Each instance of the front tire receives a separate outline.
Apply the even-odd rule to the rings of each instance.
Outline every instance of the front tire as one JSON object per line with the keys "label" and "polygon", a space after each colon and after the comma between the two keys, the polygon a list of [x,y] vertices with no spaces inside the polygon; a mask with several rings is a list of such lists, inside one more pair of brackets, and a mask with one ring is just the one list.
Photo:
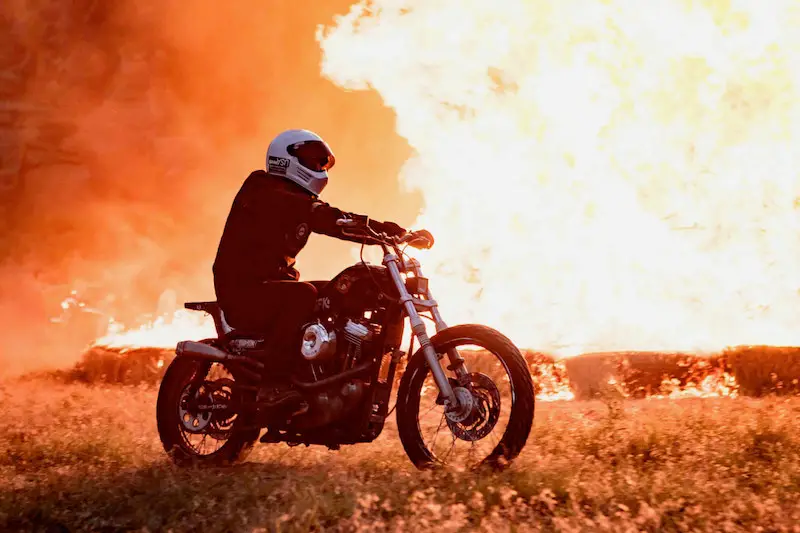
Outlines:
{"label": "front tire", "polygon": [[207,424],[208,431],[189,432],[191,437],[200,437],[204,443],[210,434],[216,441],[218,437],[227,436],[219,447],[206,453],[192,445],[191,439],[187,437],[186,423],[182,420],[182,416],[191,418],[186,409],[186,392],[190,384],[205,381],[215,370],[228,371],[225,367],[217,363],[210,364],[184,357],[177,357],[172,361],[165,374],[159,390],[157,402],[157,425],[160,438],[164,449],[173,461],[180,466],[202,465],[227,465],[242,461],[247,457],[259,435],[260,430],[240,428],[245,421],[241,416],[236,415],[229,427],[220,429],[219,424],[215,425],[208,418],[217,414],[195,416],[195,425]]}
{"label": "front tire", "polygon": [[[483,466],[503,468],[519,455],[525,445],[533,423],[535,401],[533,384],[525,361],[520,352],[509,339],[494,329],[479,325],[459,325],[443,330],[430,339],[436,352],[443,355],[443,368],[448,367],[447,352],[452,349],[460,349],[461,356],[476,355],[476,362],[467,364],[475,391],[482,389],[487,392],[473,393],[473,399],[482,403],[491,414],[485,414],[482,421],[475,421],[473,428],[466,428],[445,418],[444,408],[432,443],[424,438],[421,418],[441,404],[435,400],[433,408],[420,411],[423,397],[439,394],[421,348],[410,360],[399,386],[397,405],[398,432],[406,453],[417,468],[425,469],[456,465],[449,460],[457,441],[468,442],[469,453],[475,453],[475,443],[490,437],[486,430],[491,422],[490,432],[494,430],[501,416],[493,413],[507,403],[511,404],[504,419],[505,426],[499,439],[488,440],[489,449],[485,457],[466,462],[465,468],[474,469]],[[445,426],[452,437],[452,446],[448,452],[436,447],[436,440]],[[508,398],[504,403],[498,393],[502,385],[509,390]],[[445,370],[451,382],[455,384],[455,372]],[[463,350],[468,345],[478,350]],[[497,362],[492,364],[492,355]]]}

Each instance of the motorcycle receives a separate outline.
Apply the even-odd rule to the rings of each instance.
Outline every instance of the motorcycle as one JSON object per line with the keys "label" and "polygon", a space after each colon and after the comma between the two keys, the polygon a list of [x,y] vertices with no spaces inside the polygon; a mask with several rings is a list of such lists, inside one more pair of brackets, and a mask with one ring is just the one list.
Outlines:
{"label": "motorcycle", "polygon": [[[484,466],[501,469],[517,457],[525,445],[533,423],[535,398],[531,376],[519,349],[503,334],[486,326],[470,324],[449,327],[443,319],[418,261],[405,255],[405,246],[415,246],[414,232],[398,238],[373,231],[367,221],[347,218],[337,222],[348,235],[362,242],[362,259],[319,288],[313,320],[301,327],[302,341],[290,381],[280,384],[285,390],[298,391],[304,400],[291,412],[276,412],[268,399],[261,398],[262,374],[266,374],[264,336],[232,329],[216,302],[188,302],[185,307],[212,315],[218,338],[180,342],[161,383],[157,403],[157,426],[165,452],[178,464],[230,464],[244,459],[256,442],[319,445],[335,450],[344,445],[373,442],[381,433],[388,417],[396,407],[396,430],[407,455],[417,468],[455,467],[469,470]],[[382,266],[363,261],[364,245],[378,245],[383,251]],[[411,329],[409,350],[401,350],[407,318]],[[394,408],[389,409],[393,383],[401,375]],[[424,318],[432,322],[437,333],[429,337]]]}

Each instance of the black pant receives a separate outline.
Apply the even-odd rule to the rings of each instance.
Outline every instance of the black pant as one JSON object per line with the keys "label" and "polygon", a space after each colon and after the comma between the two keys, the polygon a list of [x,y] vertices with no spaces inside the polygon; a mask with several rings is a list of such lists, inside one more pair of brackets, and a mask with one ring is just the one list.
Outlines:
{"label": "black pant", "polygon": [[249,287],[242,287],[233,290],[217,289],[218,300],[228,322],[233,328],[251,333],[265,334],[268,353],[267,363],[271,373],[282,374],[289,372],[294,362],[299,361],[300,353],[301,327],[311,319],[314,309],[319,288],[324,287],[324,282],[273,281]]}

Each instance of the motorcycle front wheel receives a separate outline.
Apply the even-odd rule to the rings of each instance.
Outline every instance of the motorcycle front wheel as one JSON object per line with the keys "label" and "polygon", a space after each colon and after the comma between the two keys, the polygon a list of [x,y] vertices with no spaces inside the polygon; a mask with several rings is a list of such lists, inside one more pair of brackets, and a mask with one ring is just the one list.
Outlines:
{"label": "motorcycle front wheel", "polygon": [[[410,360],[399,386],[397,404],[397,420],[399,437],[408,456],[418,469],[447,467],[462,470],[473,470],[480,467],[503,468],[519,455],[526,443],[533,423],[535,401],[533,383],[525,361],[520,352],[509,339],[494,329],[479,325],[459,325],[444,330],[432,337],[431,341],[460,400],[470,405],[469,412],[455,416],[445,413],[444,404],[422,350],[417,351]],[[447,352],[456,349],[464,360],[469,376],[467,382],[459,383],[454,371],[450,369]]]}

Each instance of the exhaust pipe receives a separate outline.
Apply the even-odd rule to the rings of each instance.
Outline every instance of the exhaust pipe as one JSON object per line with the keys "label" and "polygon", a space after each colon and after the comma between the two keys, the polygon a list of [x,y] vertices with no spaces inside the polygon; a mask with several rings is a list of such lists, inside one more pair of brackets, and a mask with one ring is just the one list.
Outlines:
{"label": "exhaust pipe", "polygon": [[216,362],[232,362],[246,364],[260,370],[264,368],[263,364],[255,359],[244,356],[233,355],[210,345],[194,341],[182,341],[177,344],[175,351],[177,357],[188,357]]}
{"label": "exhaust pipe", "polygon": [[370,370],[373,366],[373,362],[366,362],[361,365],[327,378],[314,382],[302,382],[292,377],[292,383],[296,386],[307,391],[309,391],[333,385],[360,375]]}

